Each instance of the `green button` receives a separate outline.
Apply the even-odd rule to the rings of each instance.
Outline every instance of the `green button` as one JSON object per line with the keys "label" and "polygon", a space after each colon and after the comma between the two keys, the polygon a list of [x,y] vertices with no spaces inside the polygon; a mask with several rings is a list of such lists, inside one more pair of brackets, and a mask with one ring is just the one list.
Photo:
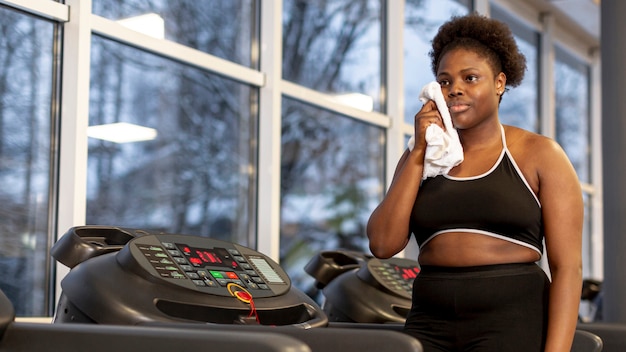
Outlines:
{"label": "green button", "polygon": [[223,272],[217,271],[210,271],[211,274],[214,278],[219,279],[224,278],[223,274],[221,273]]}

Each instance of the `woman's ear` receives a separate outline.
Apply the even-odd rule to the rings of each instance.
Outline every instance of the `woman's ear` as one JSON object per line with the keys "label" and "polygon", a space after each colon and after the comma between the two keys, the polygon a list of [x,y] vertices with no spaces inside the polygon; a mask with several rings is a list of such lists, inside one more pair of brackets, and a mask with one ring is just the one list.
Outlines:
{"label": "woman's ear", "polygon": [[504,93],[506,86],[506,75],[502,72],[500,72],[496,77],[495,83],[497,95],[501,95]]}

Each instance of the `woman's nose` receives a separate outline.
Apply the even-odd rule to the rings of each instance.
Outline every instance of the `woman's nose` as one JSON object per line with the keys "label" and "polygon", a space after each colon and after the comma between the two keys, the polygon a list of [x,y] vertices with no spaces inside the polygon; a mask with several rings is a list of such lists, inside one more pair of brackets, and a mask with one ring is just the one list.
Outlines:
{"label": "woman's nose", "polygon": [[452,97],[460,95],[463,95],[462,90],[459,85],[460,84],[451,84],[447,87],[448,89],[448,96]]}

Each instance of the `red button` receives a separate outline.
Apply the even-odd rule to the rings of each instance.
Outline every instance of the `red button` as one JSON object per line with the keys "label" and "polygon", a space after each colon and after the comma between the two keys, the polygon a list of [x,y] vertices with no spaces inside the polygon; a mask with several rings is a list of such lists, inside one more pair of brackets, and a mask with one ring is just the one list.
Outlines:
{"label": "red button", "polygon": [[234,272],[225,272],[226,276],[230,279],[239,279],[236,273]]}
{"label": "red button", "polygon": [[249,302],[252,298],[252,297],[249,293],[242,291],[237,291],[234,293],[237,298],[245,302]]}

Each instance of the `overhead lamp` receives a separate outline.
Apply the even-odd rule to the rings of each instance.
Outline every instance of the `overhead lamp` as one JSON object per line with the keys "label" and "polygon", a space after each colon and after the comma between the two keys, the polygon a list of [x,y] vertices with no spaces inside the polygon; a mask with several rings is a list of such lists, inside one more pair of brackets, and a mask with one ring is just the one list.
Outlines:
{"label": "overhead lamp", "polygon": [[360,93],[346,93],[340,94],[331,95],[331,100],[341,104],[345,105],[361,110],[369,112],[373,111],[374,102],[371,96]]}
{"label": "overhead lamp", "polygon": [[159,15],[155,13],[149,13],[147,14],[141,15],[119,20],[117,22],[122,25],[133,30],[152,37],[160,39],[165,39],[165,28],[164,19]]}
{"label": "overhead lamp", "polygon": [[127,143],[152,140],[156,138],[158,134],[156,129],[123,122],[90,126],[87,129],[87,134],[89,137],[117,143]]}

